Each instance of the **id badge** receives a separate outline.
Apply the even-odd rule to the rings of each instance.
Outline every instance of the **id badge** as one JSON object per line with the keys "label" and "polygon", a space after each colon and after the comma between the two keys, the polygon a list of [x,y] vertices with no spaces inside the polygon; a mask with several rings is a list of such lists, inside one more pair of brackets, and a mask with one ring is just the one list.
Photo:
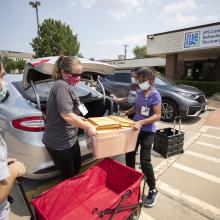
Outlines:
{"label": "id badge", "polygon": [[80,104],[78,107],[78,109],[82,114],[84,117],[88,112],[88,111],[84,104]]}
{"label": "id badge", "polygon": [[149,111],[151,110],[147,107],[143,106],[141,108],[141,114],[144,116],[149,116]]}

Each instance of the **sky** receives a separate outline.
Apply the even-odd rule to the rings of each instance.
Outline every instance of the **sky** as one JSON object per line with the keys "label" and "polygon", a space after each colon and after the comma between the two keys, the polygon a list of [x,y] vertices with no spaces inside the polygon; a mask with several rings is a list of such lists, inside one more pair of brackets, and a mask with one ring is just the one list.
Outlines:
{"label": "sky", "polygon": [[[80,44],[80,51],[86,58],[105,59],[117,59],[118,55],[124,54],[124,44],[128,45],[128,51],[127,58],[134,57],[132,50],[137,45],[142,46],[147,44],[147,34],[158,33],[171,30],[216,22],[220,22],[220,0],[40,0],[41,4],[39,8],[39,18],[40,22],[49,18],[60,20],[70,25],[74,33],[77,33]],[[33,52],[30,43],[37,34],[36,16],[35,11],[29,4],[28,0],[0,0],[0,49],[27,52]]]}

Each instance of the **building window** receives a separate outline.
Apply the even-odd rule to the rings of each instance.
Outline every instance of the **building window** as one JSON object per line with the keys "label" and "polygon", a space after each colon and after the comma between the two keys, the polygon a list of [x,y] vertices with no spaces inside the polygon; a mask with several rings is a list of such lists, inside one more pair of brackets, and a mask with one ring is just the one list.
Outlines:
{"label": "building window", "polygon": [[195,80],[208,81],[212,81],[215,79],[215,75],[216,61],[212,60],[207,60],[203,61],[193,61],[185,62],[185,79],[188,80]]}

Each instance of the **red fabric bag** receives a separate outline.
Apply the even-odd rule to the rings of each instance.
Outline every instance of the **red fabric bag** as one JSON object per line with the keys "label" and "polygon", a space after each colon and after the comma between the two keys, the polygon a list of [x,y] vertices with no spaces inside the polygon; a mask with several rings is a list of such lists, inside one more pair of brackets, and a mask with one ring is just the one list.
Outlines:
{"label": "red fabric bag", "polygon": [[[101,218],[98,214],[101,210],[116,208],[122,197],[129,189],[132,193],[127,197],[121,205],[124,206],[138,204],[140,200],[140,184],[143,177],[143,174],[130,168],[111,159],[105,159],[92,167],[82,174],[76,177],[66,180],[32,200],[34,206],[39,220],[95,220],[99,219],[106,220],[110,218],[111,214],[108,214]],[[129,209],[124,211],[119,212],[114,216],[114,220],[121,220],[127,218],[133,210]]]}

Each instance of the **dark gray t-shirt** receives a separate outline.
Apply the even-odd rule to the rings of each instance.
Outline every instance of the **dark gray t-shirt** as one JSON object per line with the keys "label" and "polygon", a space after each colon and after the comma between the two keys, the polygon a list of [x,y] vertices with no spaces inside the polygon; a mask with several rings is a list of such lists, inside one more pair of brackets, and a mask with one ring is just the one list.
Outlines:
{"label": "dark gray t-shirt", "polygon": [[76,109],[75,102],[76,97],[71,88],[69,84],[63,80],[56,80],[50,92],[49,98],[47,103],[46,126],[45,131],[43,137],[43,142],[45,146],[51,149],[58,150],[62,150],[67,149],[73,146],[77,139],[77,135],[78,129],[75,127],[69,124],[61,117],[60,113],[69,113],[74,112],[74,109]]}

